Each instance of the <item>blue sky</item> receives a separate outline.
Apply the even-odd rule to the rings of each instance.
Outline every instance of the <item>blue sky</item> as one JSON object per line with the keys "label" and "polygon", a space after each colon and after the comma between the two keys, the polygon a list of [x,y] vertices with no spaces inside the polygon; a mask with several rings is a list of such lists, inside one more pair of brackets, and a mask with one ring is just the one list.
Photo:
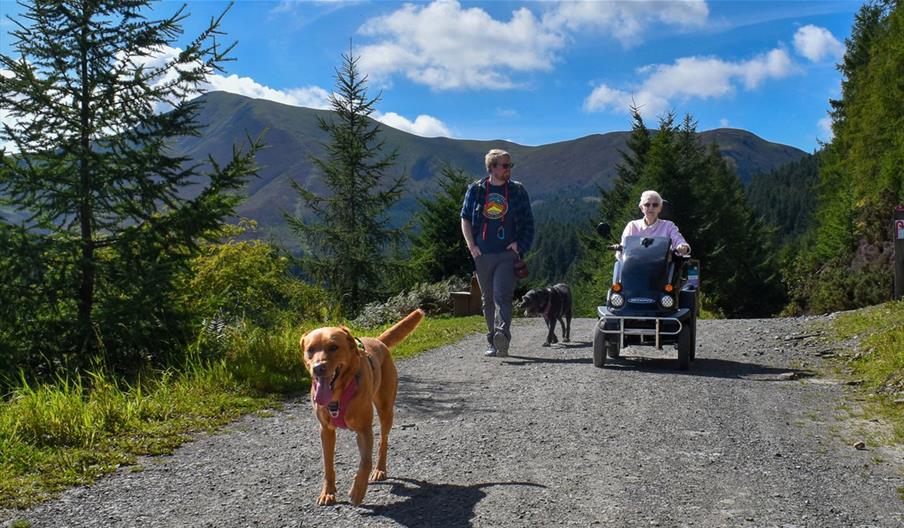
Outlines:
{"label": "blue sky", "polygon": [[[229,40],[238,42],[225,74],[210,79],[210,87],[301,106],[327,108],[327,96],[335,86],[334,71],[351,45],[369,79],[369,95],[382,94],[377,117],[386,124],[424,136],[447,136],[462,139],[504,139],[527,145],[545,144],[630,128],[629,103],[638,103],[649,127],[655,127],[662,112],[691,113],[700,131],[721,127],[744,128],[770,141],[792,145],[809,152],[831,137],[826,114],[830,98],[839,98],[841,77],[836,68],[860,2],[769,1],[473,2],[438,0],[433,2],[353,1],[237,1],[221,25]],[[194,37],[205,23],[228,5],[225,1],[189,1],[184,39]],[[9,21],[3,21],[0,51],[10,54]],[[171,14],[183,3],[167,1],[154,5],[159,14]],[[21,9],[12,1],[0,0],[3,15],[16,15]]]}

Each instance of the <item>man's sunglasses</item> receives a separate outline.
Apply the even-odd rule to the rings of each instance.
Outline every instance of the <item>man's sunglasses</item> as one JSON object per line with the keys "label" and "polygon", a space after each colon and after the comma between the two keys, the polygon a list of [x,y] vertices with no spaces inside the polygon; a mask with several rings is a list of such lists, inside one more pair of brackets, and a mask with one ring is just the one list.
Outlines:
{"label": "man's sunglasses", "polygon": [[504,169],[509,169],[514,168],[515,164],[513,163],[497,163],[493,166],[501,167]]}

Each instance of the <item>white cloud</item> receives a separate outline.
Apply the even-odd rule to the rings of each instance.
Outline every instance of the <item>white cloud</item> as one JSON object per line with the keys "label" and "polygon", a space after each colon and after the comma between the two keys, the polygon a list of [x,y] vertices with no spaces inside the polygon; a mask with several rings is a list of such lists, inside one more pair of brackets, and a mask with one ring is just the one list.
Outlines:
{"label": "white cloud", "polygon": [[330,93],[324,89],[316,86],[312,86],[282,90],[277,90],[261,84],[249,77],[240,77],[236,75],[225,76],[215,75],[209,77],[205,87],[206,90],[219,90],[259,99],[264,99],[285,104],[320,109],[329,109],[330,105],[329,99]]}
{"label": "white cloud", "polygon": [[844,53],[844,47],[827,29],[811,25],[806,25],[797,30],[794,36],[794,47],[798,54],[805,57],[813,62],[819,62],[828,56],[834,59],[838,59],[842,57]]}
{"label": "white cloud", "polygon": [[819,139],[825,142],[831,141],[834,137],[834,132],[832,128],[832,119],[830,116],[826,116],[819,120],[817,124],[819,129],[821,133]]}
{"label": "white cloud", "polygon": [[438,0],[426,6],[408,4],[391,14],[369,20],[359,29],[360,33],[369,36],[382,37],[384,41],[361,47],[359,66],[373,79],[380,80],[399,72],[413,81],[441,90],[467,88],[506,89],[517,85],[509,76],[510,72],[542,71],[551,69],[554,59],[554,52],[563,45],[563,38],[543,27],[541,21],[525,8],[514,11],[510,20],[505,22],[495,20],[485,11],[479,8],[463,9],[456,0]]}
{"label": "white cloud", "polygon": [[[322,88],[314,86],[284,90],[277,90],[261,84],[248,77],[240,77],[233,75],[226,77],[216,75],[209,78],[206,89],[211,90],[220,90],[255,98],[269,100],[289,105],[321,109],[330,109],[329,92]],[[432,116],[423,114],[419,115],[412,121],[394,112],[381,113],[376,111],[372,117],[388,126],[424,137],[452,137],[452,133],[442,121]]]}
{"label": "white cloud", "polygon": [[413,122],[406,118],[394,112],[390,112],[383,114],[376,111],[373,116],[375,119],[388,126],[423,137],[453,137],[451,132],[447,126],[440,120],[432,116],[422,114],[417,116]]}
{"label": "white cloud", "polygon": [[647,65],[637,71],[646,78],[636,87],[630,90],[613,88],[605,84],[598,85],[584,101],[584,110],[597,111],[607,108],[627,112],[632,100],[645,117],[656,116],[668,110],[673,100],[706,99],[721,98],[734,93],[740,86],[747,90],[755,89],[768,79],[784,78],[797,70],[786,52],[781,49],[775,49],[767,53],[746,61],[731,62],[712,57],[685,57],[677,59],[673,64]]}
{"label": "white cloud", "polygon": [[[258,99],[263,99],[294,106],[322,109],[330,109],[330,92],[317,86],[311,86],[281,90],[275,89],[259,83],[250,77],[242,77],[233,74],[228,76],[216,75],[208,76],[207,80],[200,88],[204,91],[223,91]],[[374,118],[391,127],[425,137],[452,137],[452,133],[446,124],[431,115],[420,114],[412,121],[394,112],[383,113],[375,112]],[[149,68],[162,66],[182,52],[180,49],[164,46],[146,56],[132,58],[132,62]],[[15,125],[11,116],[4,110],[0,109],[0,122]],[[162,82],[175,79],[176,72],[170,72],[164,77],[159,78],[155,82]],[[168,110],[171,106],[160,102],[154,110],[160,112]],[[0,69],[0,76],[13,77],[12,71]],[[12,144],[6,144],[6,148],[11,148]]]}
{"label": "white cloud", "polygon": [[708,18],[708,8],[703,0],[688,0],[681,2],[646,0],[635,2],[568,2],[557,4],[540,17],[525,7],[515,10],[508,21],[495,19],[481,8],[463,8],[457,0],[437,0],[427,5],[407,4],[392,13],[369,20],[359,28],[358,33],[379,40],[361,48],[359,65],[372,79],[385,83],[393,74],[401,74],[414,82],[426,85],[436,90],[463,89],[510,89],[524,84],[515,74],[551,70],[571,33],[588,30],[611,36],[626,44],[640,41],[640,34],[655,22],[683,26],[701,26]]}
{"label": "white cloud", "polygon": [[[0,107],[0,125],[6,125],[12,128],[20,126],[18,121],[13,118],[7,110],[5,106]],[[15,148],[13,143],[0,140],[0,148],[5,148],[12,153],[15,149]],[[9,78],[13,78],[15,74],[10,70],[4,69],[0,69],[0,77]]]}
{"label": "white cloud", "polygon": [[729,128],[730,124],[729,120],[726,118],[721,118],[720,121],[720,128]]}
{"label": "white cloud", "polygon": [[627,109],[631,104],[631,94],[627,92],[611,88],[605,84],[601,84],[594,88],[590,95],[584,101],[584,109],[591,112],[601,110],[607,107],[623,109]]}
{"label": "white cloud", "polygon": [[544,25],[550,29],[576,31],[587,30],[610,34],[625,46],[634,45],[642,41],[642,33],[656,21],[682,27],[699,27],[705,24],[708,18],[709,10],[705,0],[662,1],[652,0],[637,0],[626,2],[572,1],[559,3],[543,16]]}
{"label": "white cloud", "polygon": [[[275,89],[261,84],[249,77],[241,77],[236,74],[225,76],[215,74],[207,77],[206,82],[199,87],[204,91],[223,91],[258,99],[264,99],[285,104],[320,109],[330,108],[329,98],[330,94],[327,90],[316,86],[312,86],[282,90]],[[142,65],[146,67],[160,67],[177,57],[182,50],[166,46],[162,46],[152,53],[141,57],[132,57],[132,61],[137,65]],[[159,78],[157,82],[175,79],[176,72],[169,71],[165,77]],[[156,110],[163,111],[167,109],[167,105],[162,105]]]}

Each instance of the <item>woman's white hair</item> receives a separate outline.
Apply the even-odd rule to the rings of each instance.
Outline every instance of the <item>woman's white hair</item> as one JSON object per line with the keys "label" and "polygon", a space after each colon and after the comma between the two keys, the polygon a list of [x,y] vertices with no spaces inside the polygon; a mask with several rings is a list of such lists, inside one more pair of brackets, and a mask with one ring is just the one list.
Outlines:
{"label": "woman's white hair", "polygon": [[638,205],[643,205],[647,200],[651,200],[656,203],[662,204],[663,201],[662,198],[658,192],[654,190],[646,190],[641,194],[640,201]]}

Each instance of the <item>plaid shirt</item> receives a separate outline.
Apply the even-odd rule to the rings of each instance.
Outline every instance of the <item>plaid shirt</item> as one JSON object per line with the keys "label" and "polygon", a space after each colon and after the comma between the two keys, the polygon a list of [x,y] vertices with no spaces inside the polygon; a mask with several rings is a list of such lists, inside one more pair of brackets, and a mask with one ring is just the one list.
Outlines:
{"label": "plaid shirt", "polygon": [[[509,180],[509,206],[514,215],[516,240],[520,256],[524,257],[531,248],[534,235],[534,224],[530,200],[527,192],[521,183],[513,180]],[[486,219],[483,214],[483,209],[486,199],[486,177],[472,183],[467,189],[460,215],[462,219],[470,221],[473,234],[476,240],[479,236],[481,228]]]}

